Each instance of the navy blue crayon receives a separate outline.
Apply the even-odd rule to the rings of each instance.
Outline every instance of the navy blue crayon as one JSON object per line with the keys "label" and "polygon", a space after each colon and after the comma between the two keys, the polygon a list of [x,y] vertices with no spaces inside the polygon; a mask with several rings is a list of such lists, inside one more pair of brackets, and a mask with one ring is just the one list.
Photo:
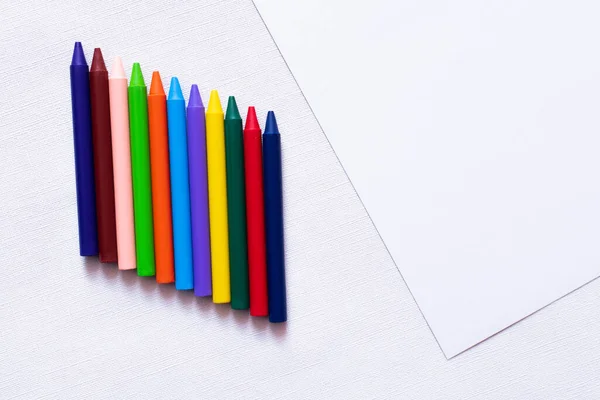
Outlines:
{"label": "navy blue crayon", "polygon": [[76,184],[80,256],[93,256],[98,254],[98,241],[95,194],[94,165],[91,123],[89,72],[82,46],[80,42],[76,42],[74,49],[70,71],[74,144]]}
{"label": "navy blue crayon", "polygon": [[284,244],[282,186],[281,138],[273,111],[268,111],[266,125],[263,137],[263,162],[265,214],[266,246],[267,276],[269,318],[270,322],[285,322],[287,319]]}
{"label": "navy blue crayon", "polygon": [[171,187],[173,233],[175,276],[175,287],[179,290],[186,290],[193,289],[193,267],[191,217],[189,182],[188,157],[185,102],[178,79],[174,76],[171,81],[167,105],[168,131]]}

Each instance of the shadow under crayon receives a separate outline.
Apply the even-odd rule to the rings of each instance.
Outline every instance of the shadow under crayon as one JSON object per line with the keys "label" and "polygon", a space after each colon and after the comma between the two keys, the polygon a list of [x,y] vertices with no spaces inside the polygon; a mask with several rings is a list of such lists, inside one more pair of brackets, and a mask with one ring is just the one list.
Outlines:
{"label": "shadow under crayon", "polygon": [[238,326],[243,327],[251,326],[252,330],[256,332],[267,333],[278,341],[285,340],[287,333],[287,323],[270,323],[267,317],[253,317],[249,314],[249,310],[233,310],[229,304],[217,304],[212,302],[212,296],[196,297],[192,290],[177,290],[173,284],[158,284],[154,277],[139,277],[135,269],[131,270],[119,270],[116,263],[102,263],[95,257],[84,257],[84,267],[87,273],[94,279],[101,279],[107,282],[113,282],[118,281],[128,288],[140,287],[145,294],[152,295],[158,294],[164,300],[171,302],[176,301],[187,307],[195,307],[204,315],[214,314],[223,319],[228,318],[233,318]]}

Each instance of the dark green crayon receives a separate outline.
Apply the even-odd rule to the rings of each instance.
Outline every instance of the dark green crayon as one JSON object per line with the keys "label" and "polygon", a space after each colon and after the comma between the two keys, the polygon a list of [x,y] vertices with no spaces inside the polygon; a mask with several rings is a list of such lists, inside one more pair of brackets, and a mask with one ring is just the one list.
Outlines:
{"label": "dark green crayon", "polygon": [[249,309],[249,289],[246,222],[245,192],[244,155],[242,120],[234,96],[229,96],[224,125],[225,133],[227,193],[230,268],[231,308],[239,310]]}

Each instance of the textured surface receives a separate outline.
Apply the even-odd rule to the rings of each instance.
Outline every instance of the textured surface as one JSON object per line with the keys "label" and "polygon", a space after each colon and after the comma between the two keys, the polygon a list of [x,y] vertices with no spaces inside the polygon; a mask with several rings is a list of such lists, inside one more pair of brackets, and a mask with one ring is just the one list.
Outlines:
{"label": "textured surface", "polygon": [[[0,108],[0,261],[4,272],[0,287],[0,398],[128,398],[294,398],[513,399],[599,399],[600,385],[597,372],[600,354],[600,281],[597,280],[449,362],[444,358],[411,296],[250,0],[231,0],[182,5],[177,1],[112,3],[98,8],[77,2],[3,2],[0,8],[0,74],[3,84]],[[191,295],[117,269],[78,257],[68,67],[74,40],[82,40],[89,58],[93,47],[101,45],[109,65],[116,54],[123,56],[129,74],[132,61],[139,61],[149,80],[152,69],[160,69],[165,83],[176,72],[187,94],[191,83],[198,82],[204,96],[214,86],[225,96],[235,94],[241,110],[254,103],[263,122],[267,108],[275,108],[283,135],[288,277],[289,324],[275,326]]]}

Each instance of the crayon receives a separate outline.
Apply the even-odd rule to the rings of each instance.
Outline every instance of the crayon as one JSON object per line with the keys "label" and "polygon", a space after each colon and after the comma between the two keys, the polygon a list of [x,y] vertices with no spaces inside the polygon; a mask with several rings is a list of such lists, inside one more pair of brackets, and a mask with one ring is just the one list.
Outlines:
{"label": "crayon", "polygon": [[208,296],[212,294],[211,275],[210,237],[209,218],[206,148],[205,113],[205,109],[197,85],[193,84],[191,90],[187,110],[187,123],[188,153],[192,232],[194,289],[195,296]]}
{"label": "crayon", "polygon": [[139,63],[134,63],[128,91],[131,150],[132,177],[133,193],[137,270],[138,276],[155,276],[155,265],[153,235],[153,228],[149,142],[147,103],[147,90]]}
{"label": "crayon", "polygon": [[152,77],[148,99],[148,111],[150,146],[153,216],[156,275],[156,282],[161,283],[171,283],[175,281],[174,266],[173,235],[171,197],[167,112],[166,97],[159,72],[154,70]]}
{"label": "crayon", "polygon": [[211,255],[212,279],[213,303],[229,303],[231,299],[230,284],[228,229],[226,171],[224,127],[224,115],[217,90],[212,90],[210,96],[206,116],[206,132],[208,183],[210,227]]}
{"label": "crayon", "polygon": [[267,260],[268,294],[269,322],[285,322],[287,318],[286,292],[285,281],[284,239],[283,222],[282,179],[281,150],[281,139],[274,112],[269,110],[267,118],[263,140],[264,174],[265,217]]}
{"label": "crayon", "polygon": [[231,302],[231,308],[241,310],[248,309],[250,304],[249,295],[246,220],[245,197],[243,133],[242,120],[234,96],[229,96],[225,118],[225,127],[226,166],[227,188],[228,226],[229,237]]}
{"label": "crayon", "polygon": [[118,262],[118,268],[122,270],[136,269],[133,203],[131,172],[131,162],[129,126],[127,80],[121,59],[116,57],[112,66],[109,84],[111,128],[115,206]]}
{"label": "crayon", "polygon": [[90,69],[90,92],[93,146],[95,179],[97,223],[99,252],[99,262],[117,263],[117,254],[115,208],[111,131],[110,108],[108,78],[108,72],[100,48],[95,48]]}
{"label": "crayon", "polygon": [[75,166],[79,240],[80,256],[93,256],[98,254],[98,246],[94,174],[90,100],[89,83],[89,71],[81,43],[76,41],[70,68],[70,74],[73,124]]}
{"label": "crayon", "polygon": [[244,132],[244,153],[246,188],[246,205],[248,246],[250,313],[253,316],[268,316],[266,254],[264,217],[263,172],[261,131],[254,107],[249,107]]}
{"label": "crayon", "polygon": [[193,272],[192,249],[189,182],[185,103],[178,79],[174,76],[171,80],[169,94],[167,100],[167,107],[171,188],[175,276],[175,287],[179,290],[193,289]]}

